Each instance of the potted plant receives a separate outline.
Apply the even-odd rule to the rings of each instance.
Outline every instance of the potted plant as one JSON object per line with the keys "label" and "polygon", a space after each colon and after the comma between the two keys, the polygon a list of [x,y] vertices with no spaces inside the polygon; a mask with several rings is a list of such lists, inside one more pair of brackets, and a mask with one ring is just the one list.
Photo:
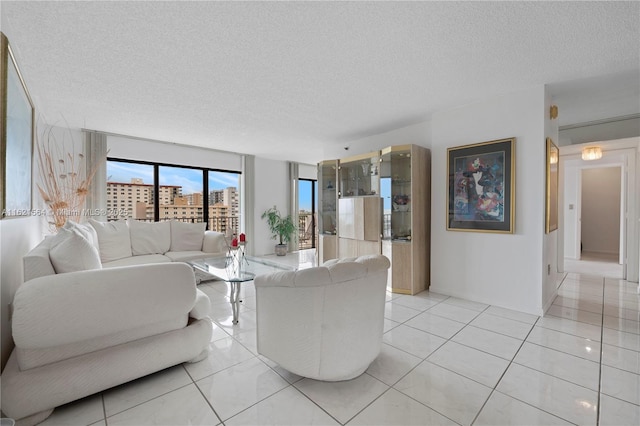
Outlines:
{"label": "potted plant", "polygon": [[293,236],[297,229],[290,215],[283,218],[278,209],[274,206],[263,213],[261,217],[267,220],[267,223],[272,234],[272,239],[276,239],[280,242],[275,247],[275,251],[278,256],[284,256],[287,252],[287,243],[292,240]]}

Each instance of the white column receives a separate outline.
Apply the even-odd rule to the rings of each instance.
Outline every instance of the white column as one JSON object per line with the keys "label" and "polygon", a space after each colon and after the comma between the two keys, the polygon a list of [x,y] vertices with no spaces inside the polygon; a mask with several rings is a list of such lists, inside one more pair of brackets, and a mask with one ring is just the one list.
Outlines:
{"label": "white column", "polygon": [[251,155],[242,155],[242,171],[240,187],[240,211],[241,219],[240,228],[247,236],[246,255],[252,255],[255,253],[256,242],[255,225],[255,218],[257,213],[255,211],[255,157]]}

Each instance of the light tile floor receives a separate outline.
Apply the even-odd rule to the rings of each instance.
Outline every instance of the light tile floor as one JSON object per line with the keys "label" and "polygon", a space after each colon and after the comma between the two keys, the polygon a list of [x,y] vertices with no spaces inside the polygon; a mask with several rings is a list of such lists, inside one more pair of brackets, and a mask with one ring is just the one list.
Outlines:
{"label": "light tile floor", "polygon": [[[288,372],[256,352],[255,291],[253,284],[243,285],[240,324],[231,326],[226,284],[219,282],[204,283],[199,287],[211,296],[214,327],[210,357],[198,363],[180,365],[59,408],[43,424],[86,425],[286,425],[426,425],[430,424],[491,425],[550,425],[563,424],[640,425],[640,303],[636,284],[616,279],[570,273],[564,279],[555,301],[545,318],[427,292],[412,297],[387,293],[385,330],[382,352],[363,375],[350,381],[329,383],[305,379]],[[304,263],[312,260],[289,256],[281,260]]]}

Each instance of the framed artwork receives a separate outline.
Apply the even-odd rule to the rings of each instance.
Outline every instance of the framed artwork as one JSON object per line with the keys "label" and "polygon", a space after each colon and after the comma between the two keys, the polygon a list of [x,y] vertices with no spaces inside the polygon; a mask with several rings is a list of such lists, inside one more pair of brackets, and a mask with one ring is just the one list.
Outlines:
{"label": "framed artwork", "polygon": [[32,159],[34,132],[34,107],[17,65],[6,36],[0,32],[1,57],[0,68],[0,79],[2,98],[0,102],[0,113],[2,120],[0,131],[1,144],[0,153],[2,169],[0,196],[0,208],[3,218],[30,215],[32,199]]}
{"label": "framed artwork", "polygon": [[558,229],[558,183],[559,161],[559,149],[553,142],[551,138],[546,138],[546,209],[545,232],[549,233]]}
{"label": "framed artwork", "polygon": [[504,233],[515,233],[515,138],[504,139],[456,147],[447,149],[448,161],[447,165],[448,177],[448,209],[447,230],[458,231]]}

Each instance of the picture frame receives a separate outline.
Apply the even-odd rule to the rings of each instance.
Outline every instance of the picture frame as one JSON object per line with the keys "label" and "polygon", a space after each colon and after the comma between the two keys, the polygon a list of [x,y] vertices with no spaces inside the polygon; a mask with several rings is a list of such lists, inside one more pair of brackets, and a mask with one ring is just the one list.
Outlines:
{"label": "picture frame", "polygon": [[501,233],[511,234],[515,232],[515,147],[516,137],[508,138],[461,146],[447,149],[448,190],[447,195],[447,230],[455,231]]}
{"label": "picture frame", "polygon": [[545,233],[548,234],[558,229],[558,195],[559,173],[559,149],[552,140],[551,138],[546,138],[546,202]]}
{"label": "picture frame", "polygon": [[0,102],[0,114],[2,121],[0,128],[0,159],[2,166],[0,182],[0,211],[2,211],[2,218],[27,216],[31,214],[32,202],[32,167],[33,147],[35,131],[34,123],[35,113],[33,103],[21,74],[7,38],[4,34],[0,32],[0,83],[2,87],[2,98]]}

